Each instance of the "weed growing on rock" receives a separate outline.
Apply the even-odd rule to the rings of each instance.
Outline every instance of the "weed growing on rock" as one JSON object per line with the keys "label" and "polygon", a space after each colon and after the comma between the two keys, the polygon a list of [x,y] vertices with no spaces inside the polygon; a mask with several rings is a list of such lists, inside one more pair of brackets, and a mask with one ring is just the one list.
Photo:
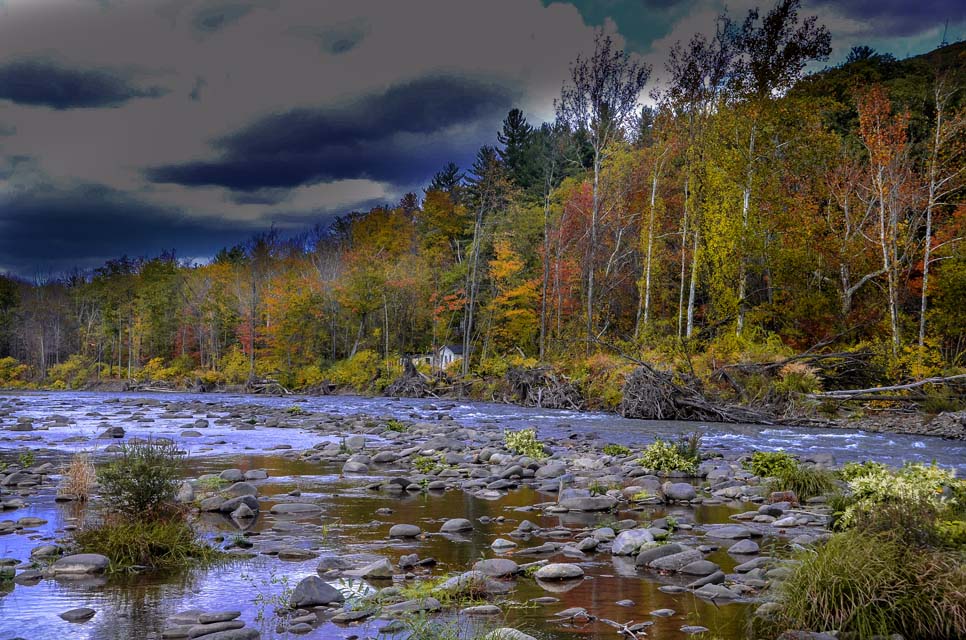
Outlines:
{"label": "weed growing on rock", "polygon": [[695,461],[684,457],[676,445],[660,439],[657,439],[644,450],[642,457],[638,460],[639,464],[647,469],[663,472],[680,471],[693,474],[696,470]]}
{"label": "weed growing on rock", "polygon": [[535,429],[530,428],[517,431],[504,431],[504,444],[508,450],[515,454],[527,456],[536,460],[547,458],[547,453],[544,444],[537,439]]}
{"label": "weed growing on rock", "polygon": [[603,447],[603,454],[617,457],[629,455],[631,452],[631,448],[619,444],[608,444]]}
{"label": "weed growing on rock", "polygon": [[63,471],[63,476],[59,491],[80,501],[86,501],[90,496],[97,481],[95,468],[87,452],[78,452],[73,455]]}
{"label": "weed growing on rock", "polygon": [[749,460],[744,463],[745,468],[761,478],[776,477],[781,473],[793,469],[797,464],[796,459],[786,452],[779,450],[774,452],[760,451],[755,451]]}

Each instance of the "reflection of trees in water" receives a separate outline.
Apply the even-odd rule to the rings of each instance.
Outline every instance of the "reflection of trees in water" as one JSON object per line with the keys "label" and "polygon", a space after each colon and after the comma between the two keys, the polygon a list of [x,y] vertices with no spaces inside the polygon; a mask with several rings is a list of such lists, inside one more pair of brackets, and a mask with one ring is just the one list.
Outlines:
{"label": "reflection of trees in water", "polygon": [[105,640],[128,640],[145,637],[151,633],[160,633],[166,617],[175,612],[167,609],[178,605],[182,596],[196,589],[204,570],[194,570],[177,574],[114,576],[103,590],[102,609],[89,624],[91,628],[90,637]]}

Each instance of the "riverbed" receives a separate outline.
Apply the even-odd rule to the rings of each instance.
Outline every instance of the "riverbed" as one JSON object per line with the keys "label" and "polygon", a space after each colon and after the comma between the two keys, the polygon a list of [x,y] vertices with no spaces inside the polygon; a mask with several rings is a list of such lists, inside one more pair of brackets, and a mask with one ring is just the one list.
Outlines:
{"label": "riverbed", "polygon": [[[33,585],[9,584],[0,601],[0,639],[20,637],[30,640],[158,638],[167,618],[185,609],[238,610],[247,625],[261,629],[263,638],[406,638],[406,633],[382,633],[386,620],[370,620],[347,626],[323,620],[306,636],[277,632],[267,600],[316,571],[322,559],[337,558],[358,565],[382,557],[396,565],[402,556],[414,553],[437,562],[409,573],[438,576],[464,572],[482,557],[514,557],[515,552],[546,542],[541,536],[519,541],[519,549],[496,553],[489,545],[496,537],[510,537],[523,519],[558,537],[627,519],[650,521],[668,516],[695,527],[693,537],[686,528],[674,541],[701,544],[700,528],[709,524],[728,523],[749,506],[737,503],[678,505],[656,504],[603,513],[547,513],[532,506],[555,499],[525,484],[484,496],[458,490],[391,493],[371,490],[373,483],[405,472],[392,464],[349,475],[334,461],[307,461],[300,453],[342,442],[351,434],[320,431],[319,422],[372,415],[374,421],[394,419],[480,434],[531,427],[553,448],[587,438],[639,448],[659,437],[673,439],[695,430],[703,434],[703,446],[725,455],[781,449],[820,461],[874,460],[894,465],[907,461],[934,461],[966,472],[966,443],[921,437],[818,429],[625,420],[610,414],[531,409],[497,404],[342,396],[287,398],[205,394],[132,394],[53,392],[0,395],[0,461],[11,463],[30,450],[35,466],[49,461],[58,469],[72,452],[85,451],[102,461],[112,440],[97,438],[109,426],[122,426],[126,437],[169,438],[187,453],[189,478],[229,469],[264,470],[268,477],[257,482],[260,509],[257,518],[243,526],[221,514],[201,514],[199,525],[215,545],[241,535],[254,542],[254,558],[241,558],[177,576],[142,575],[76,582],[43,579]],[[500,624],[524,629],[540,638],[599,639],[620,637],[604,618],[622,623],[651,622],[647,636],[675,640],[692,637],[687,630],[700,624],[719,638],[744,638],[755,597],[720,604],[685,593],[668,593],[660,587],[685,584],[681,577],[642,570],[631,558],[592,553],[572,559],[584,569],[585,579],[552,586],[519,577],[501,604]],[[56,474],[50,484],[21,491],[26,506],[2,513],[4,519],[38,518],[37,522],[0,537],[0,557],[24,562],[38,545],[69,540],[69,528],[83,525],[87,507],[75,502],[55,502]],[[788,555],[788,536],[764,527],[759,542],[763,554]],[[321,511],[302,517],[274,515],[273,505],[294,501],[318,505]],[[338,578],[331,581],[348,592],[362,593],[387,586],[385,582]],[[396,523],[414,523],[430,534],[411,539],[389,539],[389,528]],[[443,521],[463,517],[474,523],[471,532],[435,536]],[[94,619],[81,623],[65,622],[57,614],[79,606],[95,609]],[[729,574],[741,560],[718,548],[705,555]],[[575,607],[586,608],[595,619],[559,620],[554,613]],[[310,558],[279,560],[278,549],[303,549]],[[374,432],[366,435],[366,446],[387,448],[388,442]],[[460,619],[465,632],[494,622]],[[402,570],[389,585],[407,582]],[[556,597],[554,603],[534,599]]]}

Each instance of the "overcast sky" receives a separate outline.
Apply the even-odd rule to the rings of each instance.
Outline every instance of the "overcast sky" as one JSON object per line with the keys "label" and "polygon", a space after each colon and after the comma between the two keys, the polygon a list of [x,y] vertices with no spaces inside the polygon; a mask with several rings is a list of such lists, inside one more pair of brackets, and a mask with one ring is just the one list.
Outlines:
{"label": "overcast sky", "polygon": [[[509,108],[521,106],[534,124],[548,118],[571,59],[592,48],[595,28],[613,32],[621,45],[653,64],[656,80],[663,74],[663,56],[672,43],[709,28],[725,3],[714,0],[617,0],[558,2],[535,0],[381,0],[0,0],[0,269],[33,278],[55,274],[75,266],[89,268],[118,255],[142,256],[174,248],[179,256],[201,259],[272,224],[293,232],[355,209],[394,202],[407,191],[419,191],[430,176],[448,160],[467,166],[480,144],[495,142],[495,133]],[[937,47],[947,18],[950,42],[964,37],[966,12],[958,0],[806,0],[806,13],[817,13],[833,34],[833,64],[859,43],[903,57]],[[743,16],[749,6],[769,2],[728,1],[732,15]]]}

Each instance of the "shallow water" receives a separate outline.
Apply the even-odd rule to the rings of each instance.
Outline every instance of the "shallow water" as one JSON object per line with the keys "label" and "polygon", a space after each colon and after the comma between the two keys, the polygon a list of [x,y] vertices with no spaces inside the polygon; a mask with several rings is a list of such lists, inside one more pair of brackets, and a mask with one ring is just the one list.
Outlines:
{"label": "shallow water", "polygon": [[[394,562],[410,552],[439,561],[431,575],[462,572],[480,557],[495,557],[488,545],[496,537],[505,536],[524,518],[546,527],[583,528],[626,517],[646,521],[668,514],[692,517],[696,523],[728,522],[728,516],[743,510],[736,506],[654,507],[611,514],[566,514],[550,516],[518,509],[554,498],[523,487],[498,500],[484,500],[459,491],[393,496],[366,490],[372,476],[341,477],[340,467],[288,459],[279,444],[302,450],[329,438],[298,426],[299,418],[292,418],[291,425],[240,431],[214,421],[232,412],[242,422],[260,406],[289,407],[294,399],[219,395],[163,394],[40,393],[0,397],[0,407],[13,400],[12,414],[0,419],[4,428],[21,416],[32,416],[38,428],[53,415],[64,416],[63,425],[26,433],[0,431],[0,459],[12,461],[24,446],[35,450],[38,461],[62,462],[70,450],[103,448],[105,441],[65,442],[79,435],[93,438],[107,423],[123,425],[128,435],[171,437],[189,451],[190,476],[231,468],[268,470],[269,478],[258,482],[261,510],[246,535],[272,539],[273,545],[308,548],[321,555],[360,559],[383,556]],[[319,558],[293,563],[264,555],[191,572],[179,577],[143,576],[79,583],[45,580],[34,586],[16,586],[0,600],[0,640],[18,636],[32,640],[143,638],[162,628],[165,617],[190,607],[211,610],[238,609],[249,625],[264,628],[263,638],[273,637],[271,626],[258,623],[259,599],[281,593],[283,577],[293,586],[304,576],[315,575]],[[730,425],[632,421],[605,414],[539,410],[480,403],[457,403],[325,396],[300,404],[306,411],[345,415],[358,413],[430,420],[446,412],[460,423],[497,429],[533,426],[550,441],[593,431],[606,441],[636,444],[700,428],[709,448],[742,450],[783,448],[802,454],[831,453],[839,460],[874,459],[890,463],[931,459],[965,469],[966,453],[962,444],[923,438],[848,432]],[[709,627],[719,638],[742,639],[752,603],[713,604],[688,594],[666,594],[657,589],[663,584],[684,584],[684,580],[637,569],[632,560],[599,553],[579,562],[589,578],[553,593],[528,579],[518,579],[510,598],[521,606],[505,606],[507,624],[541,633],[544,638],[599,639],[619,637],[613,628],[600,622],[572,625],[547,620],[557,611],[584,606],[595,615],[624,623],[654,620],[647,637],[677,640],[687,636],[679,628],[693,623]],[[0,557],[27,558],[32,547],[66,536],[64,526],[81,524],[84,514],[82,505],[54,502],[53,487],[26,498],[29,506],[1,515],[4,520],[38,515],[48,523],[0,538]],[[209,402],[211,424],[199,438],[180,436],[202,413],[172,417],[159,405],[136,406],[129,403],[133,397],[174,401]],[[433,536],[411,541],[391,540],[386,536],[392,523],[414,523],[431,532],[452,516],[473,520],[475,529],[467,536]],[[344,628],[327,622],[305,636],[277,636],[317,638],[377,637],[381,621]],[[269,514],[272,504],[289,499],[322,505],[322,515],[296,519]],[[205,513],[202,520],[206,535],[231,537],[241,532],[229,518]],[[83,605],[99,611],[91,621],[80,624],[65,623],[56,614]],[[736,561],[720,550],[708,556],[728,573]],[[761,544],[764,552],[783,553],[784,541],[766,538]],[[528,599],[551,595],[561,600],[553,605],[524,606]],[[670,618],[653,618],[649,612],[663,607],[677,611]],[[393,508],[393,515],[377,516],[376,509]],[[635,601],[631,608],[614,604],[626,598]],[[531,539],[520,547],[540,545],[544,539]],[[286,496],[294,488],[302,492],[298,499]],[[478,522],[484,516],[505,522]],[[374,581],[373,588],[392,583]],[[363,583],[343,586],[370,588]]]}

